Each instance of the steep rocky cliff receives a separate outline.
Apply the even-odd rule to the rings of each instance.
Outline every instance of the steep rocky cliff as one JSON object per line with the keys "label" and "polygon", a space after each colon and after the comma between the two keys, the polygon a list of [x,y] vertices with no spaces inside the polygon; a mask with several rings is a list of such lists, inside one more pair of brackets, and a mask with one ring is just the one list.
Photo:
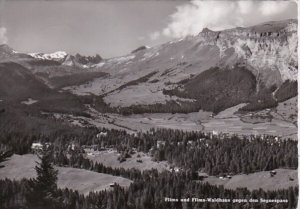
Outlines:
{"label": "steep rocky cliff", "polygon": [[288,21],[271,22],[248,28],[238,28],[217,32],[205,30],[198,35],[199,43],[201,45],[217,45],[220,51],[220,56],[222,59],[221,64],[231,65],[244,62],[251,66],[254,73],[267,83],[268,87],[273,84],[279,85],[286,80],[297,80],[297,70],[298,66],[297,57],[297,47],[298,43],[297,38],[297,20],[286,20]]}

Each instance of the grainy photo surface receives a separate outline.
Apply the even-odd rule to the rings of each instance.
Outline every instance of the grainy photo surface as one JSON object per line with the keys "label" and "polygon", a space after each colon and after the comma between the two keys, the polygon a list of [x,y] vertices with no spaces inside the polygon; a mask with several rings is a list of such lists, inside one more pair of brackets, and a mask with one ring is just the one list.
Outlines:
{"label": "grainy photo surface", "polygon": [[297,80],[298,70],[297,1],[149,1],[47,0],[0,0],[0,209],[218,209],[296,209],[298,200],[298,123],[298,101]]}

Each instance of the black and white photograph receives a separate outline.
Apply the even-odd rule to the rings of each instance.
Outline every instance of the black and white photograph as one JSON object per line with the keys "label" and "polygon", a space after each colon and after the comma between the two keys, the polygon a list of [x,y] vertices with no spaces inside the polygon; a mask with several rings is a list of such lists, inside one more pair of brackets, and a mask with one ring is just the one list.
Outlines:
{"label": "black and white photograph", "polygon": [[206,0],[0,0],[0,209],[298,209],[298,181],[298,1]]}

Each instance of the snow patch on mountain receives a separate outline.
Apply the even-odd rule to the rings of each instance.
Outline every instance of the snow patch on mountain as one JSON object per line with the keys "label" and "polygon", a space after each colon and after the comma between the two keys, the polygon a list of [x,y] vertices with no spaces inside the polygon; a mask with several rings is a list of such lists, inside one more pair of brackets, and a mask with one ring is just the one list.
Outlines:
{"label": "snow patch on mountain", "polygon": [[62,51],[58,51],[56,52],[47,54],[43,53],[29,53],[29,55],[37,59],[46,60],[61,60],[65,58],[68,54],[66,52]]}

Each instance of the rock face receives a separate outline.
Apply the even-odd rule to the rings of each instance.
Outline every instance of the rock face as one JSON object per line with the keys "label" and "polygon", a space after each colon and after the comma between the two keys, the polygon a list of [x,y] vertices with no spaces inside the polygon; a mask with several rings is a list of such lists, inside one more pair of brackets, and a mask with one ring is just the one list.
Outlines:
{"label": "rock face", "polygon": [[63,65],[72,66],[81,67],[85,68],[94,67],[94,65],[98,64],[102,61],[102,57],[100,55],[96,54],[96,56],[83,56],[77,53],[75,56],[71,55],[68,55],[65,60],[64,59]]}
{"label": "rock face", "polygon": [[[239,28],[217,32],[204,30],[197,36],[200,41],[200,45],[210,45],[217,46],[220,51],[220,56],[222,59],[222,64],[229,65],[244,62],[251,66],[254,70],[253,72],[260,76],[269,87],[274,84],[279,85],[286,80],[297,80],[297,69],[298,65],[297,60],[297,47],[298,43],[297,38],[297,20],[287,20],[289,21],[273,22],[267,23],[248,28]],[[270,74],[277,74],[277,78],[275,78]]]}
{"label": "rock face", "polygon": [[94,56],[81,56],[80,54],[76,54],[75,56],[75,60],[79,63],[84,64],[92,63],[93,64],[97,64],[103,59],[100,57],[101,56],[97,54],[97,55],[93,57]]}

